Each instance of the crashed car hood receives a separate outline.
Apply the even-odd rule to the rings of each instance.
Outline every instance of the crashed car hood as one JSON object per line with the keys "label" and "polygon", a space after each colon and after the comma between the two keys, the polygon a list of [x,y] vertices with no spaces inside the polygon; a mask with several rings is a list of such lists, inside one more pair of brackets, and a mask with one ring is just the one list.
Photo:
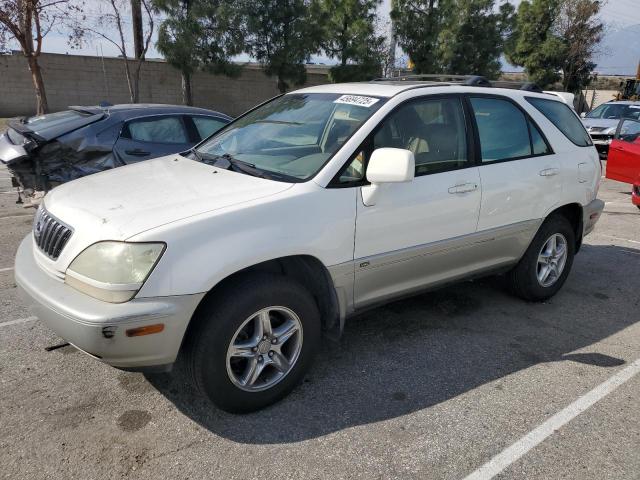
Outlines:
{"label": "crashed car hood", "polygon": [[596,119],[584,118],[583,123],[585,127],[589,131],[591,127],[595,127],[599,130],[613,127],[616,128],[619,122],[619,119]]}
{"label": "crashed car hood", "polygon": [[289,188],[292,184],[269,180],[217,168],[176,155],[172,155],[99,173],[70,182],[53,189],[44,199],[45,208],[52,214],[73,228],[75,240],[79,240],[78,234],[83,237],[83,244],[108,239],[123,240],[142,232],[181,219],[279,193]]}

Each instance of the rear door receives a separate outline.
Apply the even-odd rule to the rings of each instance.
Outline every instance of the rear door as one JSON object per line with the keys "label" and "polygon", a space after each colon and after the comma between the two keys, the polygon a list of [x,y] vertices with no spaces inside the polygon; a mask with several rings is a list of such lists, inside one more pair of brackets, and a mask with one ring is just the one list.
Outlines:
{"label": "rear door", "polygon": [[640,181],[640,121],[631,119],[622,119],[618,126],[615,137],[610,146],[609,154],[607,162],[606,177],[615,180],[627,183],[634,183]]}
{"label": "rear door", "polygon": [[[485,95],[472,95],[469,99],[475,120],[477,138],[480,146],[480,175],[482,183],[482,198],[478,231],[496,231],[503,235],[517,235],[529,226],[535,230],[538,220],[542,218],[559,203],[562,189],[561,161],[551,148],[540,129],[524,110],[514,101],[506,97]],[[515,253],[510,251],[495,252],[499,255]]]}
{"label": "rear door", "polygon": [[151,116],[136,118],[125,123],[119,138],[114,146],[114,150],[121,160],[127,164],[184,151],[190,149],[198,140],[190,137],[183,115],[156,115]]}

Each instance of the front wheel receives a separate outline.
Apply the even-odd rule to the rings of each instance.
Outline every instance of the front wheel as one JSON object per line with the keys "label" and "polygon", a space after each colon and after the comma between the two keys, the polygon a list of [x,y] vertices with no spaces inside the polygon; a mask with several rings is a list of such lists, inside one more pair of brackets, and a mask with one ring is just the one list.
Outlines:
{"label": "front wheel", "polygon": [[530,301],[544,301],[557,293],[565,282],[571,268],[575,252],[575,234],[570,223],[564,216],[555,215],[548,218],[541,226],[521,260],[508,274],[508,279],[511,289],[517,296]]}
{"label": "front wheel", "polygon": [[239,413],[254,411],[273,403],[285,396],[296,386],[310,365],[320,340],[320,315],[316,304],[310,293],[299,284],[283,276],[260,274],[241,278],[209,299],[193,320],[197,322],[189,335],[186,347],[189,365],[196,385],[212,402],[225,411]]}

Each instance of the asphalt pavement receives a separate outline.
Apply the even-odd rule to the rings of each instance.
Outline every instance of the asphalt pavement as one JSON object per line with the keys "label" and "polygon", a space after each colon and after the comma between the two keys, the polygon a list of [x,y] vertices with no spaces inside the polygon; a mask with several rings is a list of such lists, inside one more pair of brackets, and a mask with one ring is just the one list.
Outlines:
{"label": "asphalt pavement", "polygon": [[208,405],[183,381],[179,370],[171,374],[144,375],[119,371],[96,361],[69,346],[46,352],[45,348],[64,342],[31,315],[17,297],[12,268],[18,243],[30,230],[34,211],[15,204],[18,195],[11,190],[7,171],[0,168],[0,479],[79,478],[83,479],[140,478],[203,479],[462,479],[469,475],[476,479],[640,479],[640,276],[640,211],[630,203],[629,185],[605,180],[599,195],[607,204],[594,233],[587,238],[562,291],[548,303],[530,304],[508,295],[499,277],[467,282],[384,306],[350,320],[340,343],[326,342],[306,379],[286,400],[257,413],[242,416],[224,413]]}

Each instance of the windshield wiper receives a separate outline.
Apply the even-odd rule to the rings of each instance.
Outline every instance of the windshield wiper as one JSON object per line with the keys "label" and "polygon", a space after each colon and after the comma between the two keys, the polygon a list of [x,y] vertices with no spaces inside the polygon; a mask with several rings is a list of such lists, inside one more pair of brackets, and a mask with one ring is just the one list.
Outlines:
{"label": "windshield wiper", "polygon": [[197,152],[196,155],[199,160],[203,162],[219,168],[228,169],[226,170],[232,169],[235,171],[248,174],[256,177],[267,178],[265,174],[253,164],[234,158],[233,156],[227,153],[220,155],[213,155],[200,152]]}
{"label": "windshield wiper", "polygon": [[270,179],[275,179],[287,182],[299,182],[300,179],[283,173],[262,169],[251,163],[240,160],[227,153],[220,155],[213,155],[197,151],[193,148],[192,152],[198,161],[220,168],[228,170],[233,169],[234,171],[247,174],[261,178]]}

